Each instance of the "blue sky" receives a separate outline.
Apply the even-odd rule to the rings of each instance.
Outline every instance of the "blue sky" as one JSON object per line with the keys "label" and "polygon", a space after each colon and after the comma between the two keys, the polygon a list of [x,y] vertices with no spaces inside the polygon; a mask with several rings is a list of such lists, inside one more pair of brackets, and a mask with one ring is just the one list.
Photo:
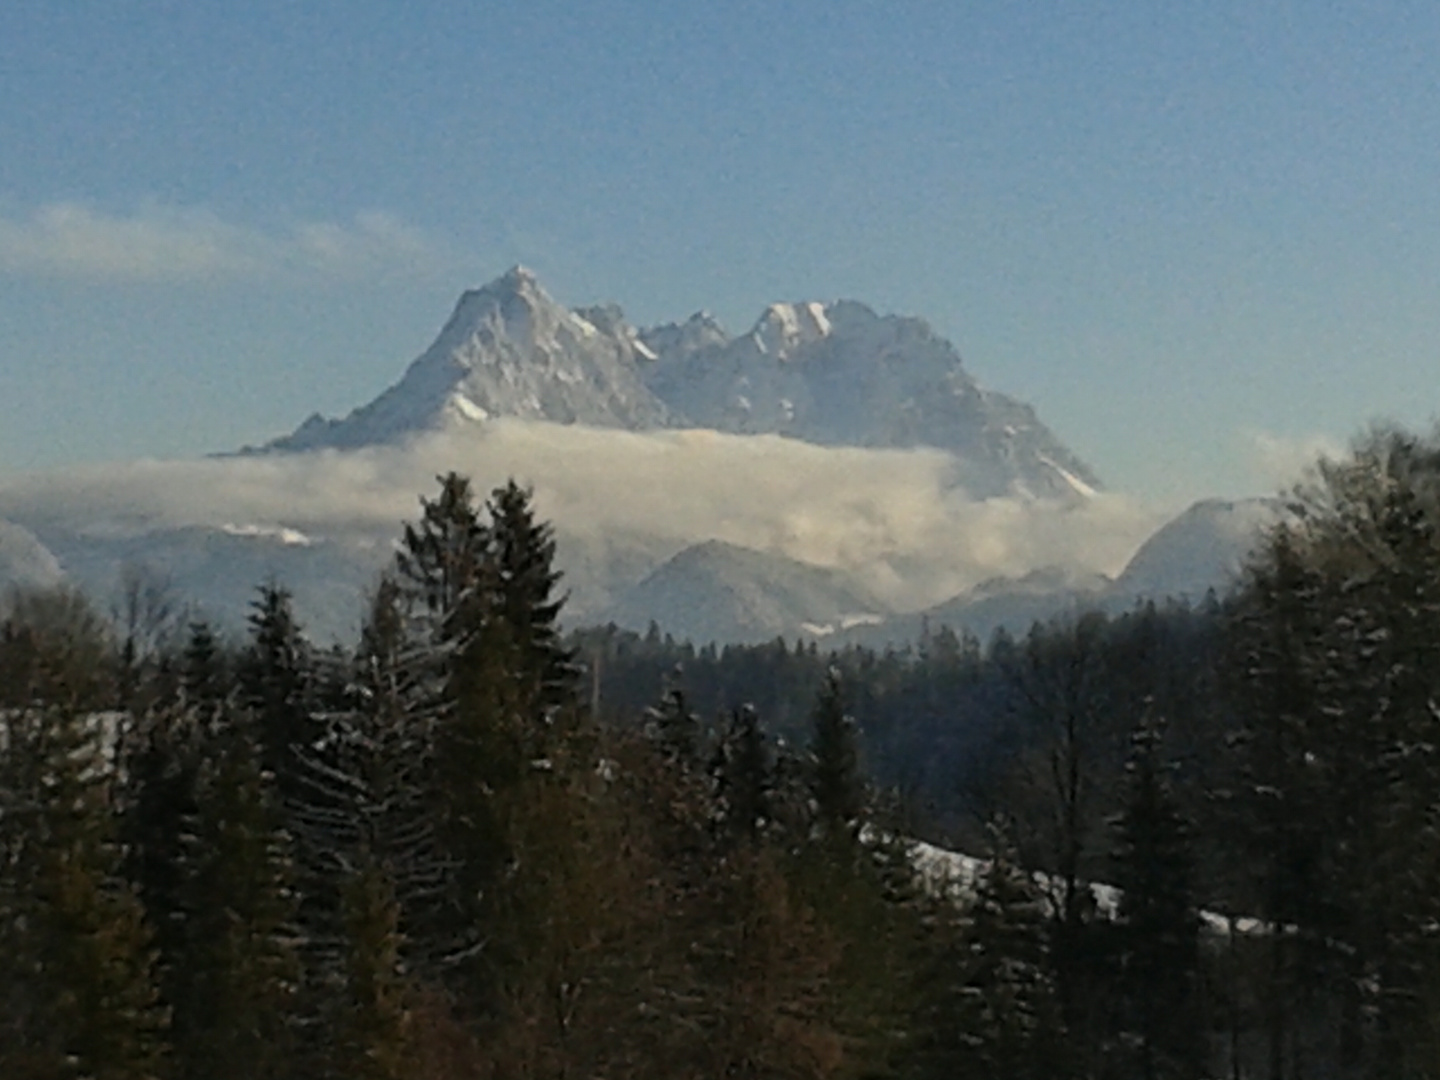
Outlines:
{"label": "blue sky", "polygon": [[565,303],[615,300],[642,325],[708,308],[738,332],[771,300],[849,297],[925,318],[954,341],[981,382],[1024,399],[1115,488],[1159,502],[1267,490],[1297,452],[1343,441],[1377,416],[1428,426],[1440,397],[1440,14],[1434,3],[955,3],[885,2],[707,3],[213,3],[11,0],[0,20],[0,473],[135,456],[184,457],[256,441],[289,429],[312,410],[339,414],[375,395],[432,339],[460,291],[523,261]]}

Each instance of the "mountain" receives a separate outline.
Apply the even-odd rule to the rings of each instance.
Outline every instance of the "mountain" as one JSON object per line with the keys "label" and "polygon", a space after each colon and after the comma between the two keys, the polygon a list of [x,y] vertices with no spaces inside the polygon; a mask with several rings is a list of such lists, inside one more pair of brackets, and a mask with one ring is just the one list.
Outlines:
{"label": "mountain", "polygon": [[1057,567],[1044,567],[1018,577],[999,577],[987,580],[923,611],[898,615],[881,622],[850,628],[838,636],[840,641],[877,647],[914,643],[943,627],[970,634],[985,643],[1000,627],[1013,634],[1024,634],[1036,621],[1046,621],[1059,615],[1108,606],[1112,580],[1097,573],[1078,573]]}
{"label": "mountain", "polygon": [[60,563],[52,552],[29,530],[15,523],[0,520],[0,589],[55,586],[65,578]]}
{"label": "mountain", "polygon": [[[770,304],[747,333],[734,337],[704,311],[678,323],[638,329],[613,304],[569,309],[552,299],[530,272],[518,267],[484,287],[463,293],[434,342],[379,396],[339,420],[313,416],[290,434],[260,447],[195,463],[141,463],[0,486],[0,515],[38,536],[0,533],[0,580],[8,562],[36,581],[64,574],[106,606],[127,566],[157,567],[203,614],[228,628],[242,627],[256,585],[271,578],[293,589],[299,612],[318,640],[349,639],[360,616],[364,590],[391,556],[394,539],[435,475],[453,468],[473,476],[480,491],[512,474],[536,485],[539,502],[556,527],[571,625],[613,620],[644,630],[653,618],[671,633],[700,640],[753,641],[785,634],[838,642],[894,614],[855,582],[865,580],[912,605],[937,598],[923,582],[955,579],[954,566],[1008,564],[995,554],[1047,515],[1064,514],[1093,493],[1096,477],[1021,402],[978,386],[954,348],[918,318],[882,315],[855,301]],[[953,602],[985,626],[1047,602],[1048,591],[1031,581]],[[1008,495],[998,528],[971,531],[974,499]],[[803,564],[785,556],[822,550],[845,571]],[[1043,559],[1071,561],[1048,540]],[[863,452],[923,446],[927,454]],[[924,625],[915,619],[886,625],[890,631]],[[713,541],[722,534],[761,551]]]}
{"label": "mountain", "polygon": [[1075,575],[1056,568],[1043,568],[1017,578],[992,579],[926,611],[923,616],[930,627],[948,626],[957,631],[965,630],[985,642],[1002,626],[1013,633],[1023,633],[1037,621],[1044,621],[1066,612],[1075,612],[1103,604],[1112,582],[1100,574]]}
{"label": "mountain", "polygon": [[291,434],[267,444],[266,450],[299,451],[321,448],[346,449],[399,442],[413,435],[442,428],[452,423],[506,416],[634,429],[664,426],[669,420],[668,410],[642,383],[638,363],[649,352],[615,310],[590,309],[593,320],[564,308],[549,297],[530,272],[519,266],[485,287],[464,293],[434,343],[408,367],[401,380],[374,400],[337,421],[313,415]]}
{"label": "mountain", "polygon": [[1011,494],[1072,500],[1090,495],[1100,485],[1092,470],[1045,428],[1029,405],[980,387],[965,369],[957,350],[919,318],[879,315],[859,302],[771,304],[747,334],[733,339],[703,311],[682,323],[636,330],[614,304],[568,310],[550,297],[528,270],[518,267],[484,287],[464,294],[434,343],[410,365],[398,383],[338,421],[313,415],[295,431],[261,448],[273,452],[396,444],[421,433],[498,416],[638,430],[692,426],[740,434],[779,434],[821,445],[943,449],[955,455],[955,482],[977,498]]}
{"label": "mountain", "polygon": [[366,591],[374,586],[389,549],[310,537],[293,530],[187,526],[112,536],[58,530],[45,535],[49,546],[65,569],[67,578],[86,592],[102,612],[117,599],[124,573],[142,568],[167,585],[177,599],[192,606],[191,617],[208,620],[219,633],[241,634],[259,585],[275,582],[291,590],[305,629],[318,644],[352,640],[360,625]]}
{"label": "mountain", "polygon": [[861,302],[843,301],[835,303],[772,304],[746,335],[728,340],[715,322],[698,315],[685,324],[642,331],[639,337],[659,358],[644,371],[648,387],[676,413],[696,425],[736,433],[779,433],[823,445],[882,447],[934,447],[952,452],[959,461],[959,483],[978,498],[1020,492],[1034,496],[1072,498],[1091,494],[1100,484],[1093,471],[1051,433],[1027,404],[980,387],[965,369],[956,348],[916,317],[880,316]]}
{"label": "mountain", "polygon": [[1093,609],[1117,615],[1145,601],[1180,600],[1198,604],[1211,591],[1222,597],[1238,583],[1245,561],[1262,540],[1265,530],[1284,518],[1284,503],[1271,497],[1234,500],[1209,499],[1197,502],[1159,528],[1138,549],[1115,580],[1099,574],[1078,574],[1059,568],[1043,568],[1020,577],[991,579],[917,614],[906,614],[854,629],[842,635],[845,641],[878,646],[918,641],[927,629],[943,627],[969,632],[985,642],[1000,627],[1015,635],[1024,635],[1034,623]]}
{"label": "mountain", "polygon": [[1237,582],[1246,558],[1255,549],[1265,529],[1280,522],[1286,513],[1283,501],[1272,498],[1253,498],[1237,500],[1210,499],[1199,501],[1165,525],[1144,542],[1116,580],[1112,591],[1127,597],[1203,599],[1210,588],[1223,595]]}
{"label": "mountain", "polygon": [[802,563],[785,557],[714,540],[685,548],[627,591],[607,614],[619,626],[644,631],[653,620],[663,632],[697,643],[754,643],[782,637],[821,637],[859,623],[880,621],[884,609],[864,589],[839,572]]}

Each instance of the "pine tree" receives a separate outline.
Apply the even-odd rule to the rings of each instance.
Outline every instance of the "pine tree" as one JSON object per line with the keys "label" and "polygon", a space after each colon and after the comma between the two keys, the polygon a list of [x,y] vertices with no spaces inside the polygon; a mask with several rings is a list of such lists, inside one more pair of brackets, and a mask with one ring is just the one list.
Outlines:
{"label": "pine tree", "polygon": [[664,696],[660,705],[647,709],[645,717],[647,732],[667,759],[683,768],[692,767],[697,756],[699,735],[699,719],[689,707],[684,691],[673,687]]}
{"label": "pine tree", "polygon": [[438,500],[422,500],[422,521],[407,529],[398,565],[401,584],[430,616],[432,643],[446,651],[446,713],[435,729],[434,754],[440,842],[451,867],[452,926],[456,940],[470,942],[454,951],[466,995],[476,1001],[506,962],[507,941],[486,923],[495,916],[498,883],[513,859],[509,820],[523,781],[556,767],[557,754],[578,710],[571,654],[560,644],[556,623],[561,602],[553,593],[559,574],[553,569],[554,543],[550,527],[535,520],[528,492],[512,483],[494,491],[481,519],[467,481],[453,473],[444,478]]}
{"label": "pine tree", "polygon": [[412,1074],[412,984],[403,972],[401,918],[390,873],[369,851],[361,851],[342,888],[342,918],[345,938],[342,991],[333,1018],[336,1048],[334,1075],[355,1080],[404,1080]]}
{"label": "pine tree", "polygon": [[181,660],[182,686],[189,701],[197,705],[212,705],[219,702],[230,690],[229,679],[224,657],[211,627],[203,620],[190,623],[188,639]]}
{"label": "pine tree", "polygon": [[123,843],[125,875],[142,901],[149,925],[153,927],[162,1002],[173,1011],[175,1003],[185,997],[179,981],[186,969],[186,934],[184,884],[186,841],[196,819],[198,774],[202,755],[199,708],[178,701],[157,703],[123,730],[118,763],[124,780],[117,805],[119,834]]}
{"label": "pine tree", "polygon": [[0,759],[0,991],[6,1007],[0,1025],[0,1075],[68,1080],[150,1080],[162,1071],[167,1016],[158,1001],[153,954],[140,903],[122,877],[110,806],[112,774],[106,764],[103,729],[82,712],[58,708],[9,712],[5,720],[6,744]]}
{"label": "pine tree", "polygon": [[553,566],[556,548],[552,526],[537,520],[532,505],[533,493],[512,481],[494,490],[487,504],[493,571],[488,577],[495,593],[491,602],[497,621],[507,629],[515,673],[529,680],[528,693],[548,724],[574,702],[576,673],[571,652],[561,644],[557,622],[564,600],[555,591],[561,575]]}
{"label": "pine tree", "polygon": [[1117,821],[1114,882],[1122,891],[1118,914],[1122,994],[1126,1004],[1124,1021],[1141,1080],[1194,1078],[1203,1075],[1203,1045],[1196,1005],[1199,960],[1198,943],[1199,917],[1193,894],[1194,861],[1190,844],[1190,828],[1181,814],[1167,778],[1160,752],[1162,725],[1147,716],[1132,735],[1132,752],[1127,768],[1128,794],[1124,811]]}
{"label": "pine tree", "polygon": [[299,1008],[300,965],[289,847],[271,778],[262,768],[261,753],[242,718],[224,711],[211,720],[204,734],[204,755],[196,779],[196,809],[184,840],[181,890],[185,945],[172,981],[178,992],[174,1004],[175,1043],[182,1075],[200,1080],[272,1080],[289,1074]]}
{"label": "pine tree", "polygon": [[241,660],[239,676],[243,698],[255,717],[263,767],[279,779],[283,796],[288,797],[294,792],[292,746],[312,743],[320,734],[311,709],[314,672],[311,651],[296,619],[290,592],[273,582],[260,587],[249,618],[250,642]]}
{"label": "pine tree", "polygon": [[711,768],[721,829],[733,840],[757,841],[766,825],[772,820],[771,792],[774,781],[765,735],[754,706],[746,705],[733,711],[719,742]]}
{"label": "pine tree", "polygon": [[1005,826],[992,822],[990,860],[975,883],[975,895],[957,919],[942,908],[931,912],[933,952],[922,979],[919,1030],[911,1055],[916,1075],[927,1080],[944,1080],[961,1076],[978,1080],[1045,1080],[1066,1075],[1060,1005],[1048,955],[1048,931],[1042,898],[1032,877],[1017,866]]}
{"label": "pine tree", "polygon": [[825,836],[833,840],[852,839],[857,835],[864,798],[863,784],[860,773],[855,721],[846,714],[839,671],[831,668],[817,697],[811,718],[811,771],[810,784],[817,824]]}
{"label": "pine tree", "polygon": [[468,479],[452,471],[438,480],[442,488],[436,500],[421,499],[421,520],[404,526],[402,547],[397,556],[396,567],[403,589],[414,595],[436,624],[433,635],[439,641],[463,636],[474,628],[463,624],[462,610],[477,588],[490,547],[488,530],[483,526]]}
{"label": "pine tree", "polygon": [[410,970],[434,975],[447,948],[438,923],[445,888],[454,868],[440,849],[431,801],[436,778],[435,748],[438,729],[451,714],[444,697],[444,661],[416,632],[398,584],[386,577],[375,592],[356,661],[352,707],[336,719],[326,757],[342,782],[352,832],[345,841],[351,868],[373,866],[396,905],[397,932],[406,943],[403,958]]}

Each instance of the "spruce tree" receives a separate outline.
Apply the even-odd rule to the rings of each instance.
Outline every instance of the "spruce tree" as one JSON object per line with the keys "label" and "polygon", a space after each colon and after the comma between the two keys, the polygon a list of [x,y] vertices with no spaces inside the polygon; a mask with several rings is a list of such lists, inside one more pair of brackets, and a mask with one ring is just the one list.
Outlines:
{"label": "spruce tree", "polygon": [[334,1075],[352,1080],[403,1080],[412,1075],[413,1036],[412,1032],[413,984],[404,973],[401,916],[390,873],[368,850],[358,852],[343,885],[341,910],[345,944],[339,994],[330,1020],[334,1026]]}
{"label": "spruce tree", "polygon": [[511,481],[493,491],[487,504],[493,570],[487,579],[493,590],[491,604],[497,621],[507,629],[516,673],[529,681],[528,691],[545,722],[551,723],[574,701],[576,673],[571,652],[561,642],[556,621],[565,600],[555,592],[561,576],[554,566],[556,546],[552,526],[535,518],[532,492]]}
{"label": "spruce tree", "polygon": [[683,691],[677,688],[668,690],[659,705],[646,710],[646,731],[667,759],[683,768],[689,768],[694,765],[698,751],[699,719],[690,708]]}
{"label": "spruce tree", "polygon": [[179,700],[158,703],[137,718],[123,731],[118,762],[124,780],[117,803],[119,834],[123,844],[125,874],[143,903],[148,923],[154,930],[162,1002],[171,1009],[186,996],[181,984],[187,968],[184,880],[188,841],[196,819],[198,775],[203,752],[200,709]]}
{"label": "spruce tree", "polygon": [[184,839],[181,892],[185,944],[171,982],[178,991],[174,1004],[175,1043],[182,1076],[202,1080],[274,1080],[290,1074],[299,1014],[300,968],[291,858],[273,781],[263,768],[261,752],[243,718],[230,709],[212,717],[204,734],[204,754],[195,782],[195,811]]}
{"label": "spruce tree", "polygon": [[214,705],[230,692],[230,681],[221,647],[208,623],[202,620],[190,623],[188,637],[181,659],[181,684],[188,701],[198,706]]}
{"label": "spruce tree", "polygon": [[840,675],[837,669],[831,668],[816,699],[811,718],[811,765],[810,788],[815,808],[816,822],[823,834],[832,840],[853,839],[857,833],[864,797],[863,783],[860,773],[856,726],[853,719],[846,714]]}
{"label": "spruce tree", "polygon": [[85,714],[69,708],[10,711],[5,720],[6,743],[0,758],[0,991],[6,1007],[0,1025],[0,1075],[65,1080],[151,1080],[163,1070],[167,1016],[158,999],[154,955],[140,902],[120,874],[121,853],[115,839],[111,804],[113,775],[106,763],[103,729]]}
{"label": "spruce tree", "polygon": [[732,840],[757,841],[772,818],[771,793],[774,781],[765,735],[754,706],[746,705],[733,711],[722,734],[711,769],[714,780],[720,828]]}
{"label": "spruce tree", "polygon": [[1132,735],[1132,751],[1127,767],[1127,796],[1125,809],[1117,821],[1114,882],[1121,890],[1119,922],[1120,983],[1124,1000],[1125,1045],[1131,1049],[1140,1080],[1196,1078],[1204,1074],[1202,1028],[1197,1006],[1199,956],[1198,947],[1199,916],[1193,893],[1194,862],[1189,825],[1181,814],[1166,774],[1161,751],[1162,724],[1147,716]]}
{"label": "spruce tree", "polygon": [[433,635],[437,640],[463,636],[474,627],[463,625],[462,610],[477,588],[490,546],[488,532],[482,523],[469,480],[453,471],[438,479],[441,489],[435,500],[421,499],[421,520],[404,526],[402,546],[395,561],[399,581],[407,592],[413,594],[435,623]]}
{"label": "spruce tree", "polygon": [[[918,1029],[910,1054],[915,1076],[930,1080],[964,1077],[980,1080],[1046,1080],[1067,1075],[1060,1004],[1048,953],[1048,929],[1041,895],[1032,877],[1017,865],[1006,825],[994,821],[989,828],[991,854],[958,918],[942,908],[931,913],[933,950],[923,971],[917,1011]],[[948,905],[956,901],[951,894],[942,901]]]}
{"label": "spruce tree", "polygon": [[320,735],[310,707],[315,673],[310,646],[304,637],[294,613],[291,593],[273,582],[260,587],[249,617],[250,639],[242,658],[239,675],[243,699],[254,715],[263,767],[278,778],[286,798],[294,794],[292,746],[310,744]]}

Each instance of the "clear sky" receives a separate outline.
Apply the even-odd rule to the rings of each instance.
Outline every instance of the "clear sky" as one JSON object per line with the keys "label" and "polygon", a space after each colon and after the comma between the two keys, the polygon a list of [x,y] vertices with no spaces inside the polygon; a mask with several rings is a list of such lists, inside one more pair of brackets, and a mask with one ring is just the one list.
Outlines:
{"label": "clear sky", "polygon": [[309,412],[342,413],[376,395],[430,342],[460,291],[523,261],[567,304],[614,300],[642,325],[708,308],[739,332],[772,300],[857,297],[882,310],[922,315],[954,342],[981,383],[1024,399],[1115,488],[1161,502],[1267,490],[1271,466],[1299,447],[1343,441],[1377,416],[1428,426],[1440,396],[1440,5],[1426,2],[916,2],[430,2],[9,0],[0,7],[0,473],[111,458],[192,456],[289,430]]}

